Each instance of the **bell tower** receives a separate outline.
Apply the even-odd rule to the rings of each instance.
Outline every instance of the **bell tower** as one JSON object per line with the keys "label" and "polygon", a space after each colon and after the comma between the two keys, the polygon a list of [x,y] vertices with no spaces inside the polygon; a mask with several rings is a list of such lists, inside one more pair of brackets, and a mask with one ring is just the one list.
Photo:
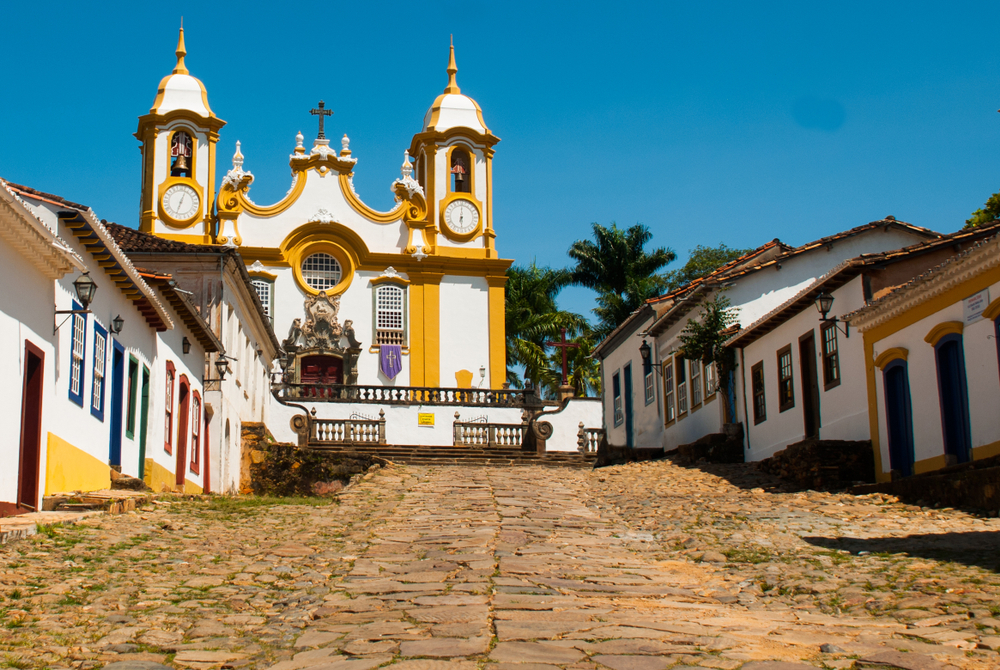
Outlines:
{"label": "bell tower", "polygon": [[154,103],[148,114],[141,116],[135,137],[141,142],[142,172],[140,230],[167,238],[198,244],[213,243],[212,205],[215,195],[215,154],[219,130],[226,124],[212,112],[208,102],[207,92],[201,81],[190,75],[184,61],[186,52],[182,26],[176,51],[176,64],[172,72],[161,80]]}

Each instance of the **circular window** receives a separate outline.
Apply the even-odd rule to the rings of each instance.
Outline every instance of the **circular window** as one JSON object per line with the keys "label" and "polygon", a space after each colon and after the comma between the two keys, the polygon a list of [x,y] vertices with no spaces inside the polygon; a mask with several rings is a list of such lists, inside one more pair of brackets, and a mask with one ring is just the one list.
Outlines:
{"label": "circular window", "polygon": [[316,253],[305,258],[301,266],[302,278],[309,287],[318,291],[324,291],[335,286],[340,282],[342,274],[341,264],[332,255],[325,253]]}

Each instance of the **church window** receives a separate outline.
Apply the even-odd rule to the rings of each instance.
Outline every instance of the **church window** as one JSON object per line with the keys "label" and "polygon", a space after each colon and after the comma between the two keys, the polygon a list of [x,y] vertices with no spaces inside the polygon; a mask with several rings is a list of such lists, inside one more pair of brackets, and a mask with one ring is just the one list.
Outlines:
{"label": "church window", "polygon": [[702,379],[701,368],[702,365],[701,360],[689,360],[690,370],[690,383],[691,403],[692,409],[699,407],[702,401],[702,388],[701,383]]}
{"label": "church window", "polygon": [[171,163],[171,176],[176,177],[191,177],[191,172],[193,152],[193,142],[191,137],[187,132],[179,131],[174,133],[171,139],[170,155]]}
{"label": "church window", "polygon": [[751,367],[751,382],[753,398],[754,421],[755,425],[760,423],[766,420],[766,408],[764,380],[763,362],[759,362]]}
{"label": "church window", "polygon": [[614,415],[613,420],[616,427],[622,424],[624,419],[623,415],[622,406],[621,384],[619,374],[616,372],[613,376],[613,407]]}
{"label": "church window", "polygon": [[405,320],[406,293],[405,289],[399,286],[389,284],[375,287],[375,342],[380,345],[384,344],[405,346],[406,342]]}
{"label": "church window", "polygon": [[106,365],[107,331],[95,322],[94,327],[94,346],[91,414],[103,422],[104,416],[104,381]]}
{"label": "church window", "polygon": [[332,255],[324,253],[316,253],[307,257],[303,262],[301,268],[303,280],[310,288],[320,291],[324,291],[337,285],[340,281],[342,274],[340,263]]}
{"label": "church window", "polygon": [[[73,321],[71,351],[70,381],[69,390],[69,398],[77,404],[83,407],[83,369],[85,350],[86,318],[79,313],[72,316]],[[82,310],[82,306],[74,301],[72,305],[72,310]]]}
{"label": "church window", "polygon": [[779,381],[778,387],[779,399],[779,412],[783,412],[794,407],[794,392],[792,366],[792,356],[790,344],[780,350],[777,355],[778,359]]}
{"label": "church window", "polygon": [[672,424],[676,417],[674,377],[674,365],[672,357],[663,363],[664,402],[664,410],[665,425]]}
{"label": "church window", "polygon": [[127,400],[128,402],[126,420],[126,436],[131,439],[134,439],[136,420],[139,364],[136,358],[130,355],[129,360],[127,382],[128,386],[127,393]]}
{"label": "church window", "polygon": [[201,404],[201,399],[198,392],[194,392],[191,413],[191,424],[192,428],[190,470],[198,475],[200,469],[199,455],[200,453],[200,446]]}
{"label": "church window", "polygon": [[262,278],[253,278],[251,282],[257,294],[264,309],[265,315],[273,322],[273,282]]}
{"label": "church window", "polygon": [[677,410],[678,418],[682,418],[686,415],[688,408],[687,398],[688,388],[686,374],[686,364],[684,358],[676,357],[677,388]]}
{"label": "church window", "polygon": [[821,325],[822,343],[823,348],[822,352],[824,380],[824,391],[834,388],[840,384],[839,356],[838,352],[837,329],[835,323],[829,323]]}
{"label": "church window", "polygon": [[165,414],[164,448],[167,453],[172,453],[173,443],[172,437],[173,425],[173,407],[175,376],[175,367],[171,361],[167,361],[166,366]]}
{"label": "church window", "polygon": [[460,148],[455,148],[451,154],[451,163],[450,167],[451,179],[451,191],[457,193],[467,193],[471,192],[470,166],[471,162],[469,153],[465,150]]}

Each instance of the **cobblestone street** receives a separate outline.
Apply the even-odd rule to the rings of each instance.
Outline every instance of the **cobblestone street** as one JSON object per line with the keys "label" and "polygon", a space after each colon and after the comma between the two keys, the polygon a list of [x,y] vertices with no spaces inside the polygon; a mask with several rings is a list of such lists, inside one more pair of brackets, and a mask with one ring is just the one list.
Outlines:
{"label": "cobblestone street", "polygon": [[49,527],[33,537],[0,548],[0,667],[98,668],[111,663],[148,661],[198,670],[233,668],[288,670],[363,670],[391,664],[396,670],[589,668],[610,670],[853,668],[1000,668],[1000,520],[904,505],[882,497],[787,491],[749,466],[706,466],[706,471],[661,461],[594,470],[526,467],[507,468],[395,466],[375,472],[340,494],[337,503],[257,506],[238,500],[160,502],[136,514],[90,518],[74,526]]}

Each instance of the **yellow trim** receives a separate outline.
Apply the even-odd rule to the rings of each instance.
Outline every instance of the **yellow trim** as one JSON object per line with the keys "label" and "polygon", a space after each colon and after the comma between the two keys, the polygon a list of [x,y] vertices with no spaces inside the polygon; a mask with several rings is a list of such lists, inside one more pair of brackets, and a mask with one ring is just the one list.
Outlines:
{"label": "yellow trim", "polygon": [[301,290],[311,295],[319,295],[321,291],[308,285],[302,275],[302,264],[305,259],[314,254],[325,253],[334,257],[341,266],[341,278],[339,283],[323,292],[329,295],[337,295],[343,293],[350,285],[355,274],[356,264],[348,250],[336,243],[326,240],[317,240],[292,249],[290,261],[295,280]]}
{"label": "yellow trim", "polygon": [[366,218],[374,222],[383,224],[397,222],[402,219],[403,213],[406,206],[405,202],[398,203],[393,209],[388,212],[379,212],[364,204],[351,188],[349,175],[341,173],[338,179],[341,192],[348,203],[355,212]]}
{"label": "yellow trim", "polygon": [[489,338],[490,386],[495,389],[500,389],[506,381],[506,346],[505,305],[505,287],[506,277],[488,281]]}
{"label": "yellow trim", "polygon": [[874,366],[880,369],[884,369],[888,364],[896,360],[901,360],[906,361],[908,358],[908,349],[900,347],[894,347],[883,352],[874,360]]}
{"label": "yellow trim", "polygon": [[106,463],[50,432],[47,434],[46,459],[45,495],[61,492],[82,491],[87,492],[111,488],[110,467]]}
{"label": "yellow trim", "polygon": [[156,233],[156,236],[160,238],[165,239],[199,245],[213,243],[211,236],[198,234],[172,233]]}
{"label": "yellow trim", "polygon": [[[467,193],[457,193],[451,192],[439,204],[440,228],[447,238],[453,241],[462,243],[472,241],[482,235],[483,229],[483,216],[481,203]],[[446,220],[446,212],[449,205],[457,200],[464,200],[474,207],[479,215],[476,227],[467,233],[459,233],[450,228]],[[448,247],[441,247],[437,250],[437,254],[443,254]],[[481,249],[462,251],[474,251],[480,256],[484,255]]]}
{"label": "yellow trim", "polygon": [[[235,193],[235,197],[245,211],[258,217],[271,217],[282,213],[295,203],[303,191],[307,180],[308,170],[295,171],[295,181],[291,189],[281,201],[269,206],[260,206],[253,203],[246,196],[249,184]],[[229,187],[224,187],[222,191],[230,191]]]}
{"label": "yellow trim", "polygon": [[[447,176],[448,174],[447,193],[463,193],[475,199],[475,150],[472,145],[459,142],[446,147],[446,164],[448,167]],[[469,164],[467,176],[469,180],[469,192],[461,192],[453,190],[450,176],[452,167],[452,161],[453,155],[456,149],[461,149],[467,156]]]}
{"label": "yellow trim", "polygon": [[385,284],[394,284],[404,286],[408,286],[411,282],[407,279],[400,276],[393,277],[385,276],[380,276],[369,279],[370,283],[374,286]]}
{"label": "yellow trim", "polygon": [[410,383],[414,386],[439,386],[440,379],[440,282],[443,275],[434,273],[415,273],[410,275],[412,283],[409,290],[410,318]]}
{"label": "yellow trim", "polygon": [[995,320],[1000,318],[1000,297],[991,302],[983,312],[983,317],[990,320]]}
{"label": "yellow trim", "polygon": [[[168,226],[175,228],[188,228],[204,217],[204,212],[210,211],[210,203],[206,202],[204,189],[194,178],[186,177],[175,177],[169,176],[158,186],[157,199],[157,217]],[[186,219],[175,219],[167,213],[163,203],[166,191],[175,185],[185,185],[195,191],[199,198],[199,206],[195,213]]]}
{"label": "yellow trim", "polygon": [[[177,487],[175,473],[157,462],[152,458],[145,458],[144,481],[154,492],[158,493],[166,491],[175,491]],[[202,487],[185,478],[184,487],[184,493],[189,494],[201,494],[203,491]]]}
{"label": "yellow trim", "polygon": [[914,462],[914,474],[921,474],[942,469],[947,466],[945,455],[941,454],[933,457]]}
{"label": "yellow trim", "polygon": [[410,386],[424,386],[425,368],[424,323],[423,319],[424,307],[424,283],[414,283],[409,289],[408,299],[410,312],[409,319],[410,339]]}
{"label": "yellow trim", "polygon": [[963,334],[964,324],[959,321],[948,321],[937,325],[925,336],[924,340],[932,346],[936,346],[941,339],[946,336],[952,334]]}
{"label": "yellow trim", "polygon": [[1000,455],[1000,440],[992,443],[973,448],[973,460],[980,460]]}
{"label": "yellow trim", "polygon": [[267,272],[263,271],[248,271],[248,275],[252,278],[258,278],[267,280],[273,282],[277,279],[277,274]]}
{"label": "yellow trim", "polygon": [[192,156],[189,171],[192,176],[190,179],[195,180],[197,175],[196,171],[198,143],[197,131],[192,128],[182,125],[169,128],[166,146],[166,154],[165,159],[168,178],[170,177],[171,163],[170,149],[172,145],[173,137],[179,132],[184,132],[190,137],[192,146]]}

